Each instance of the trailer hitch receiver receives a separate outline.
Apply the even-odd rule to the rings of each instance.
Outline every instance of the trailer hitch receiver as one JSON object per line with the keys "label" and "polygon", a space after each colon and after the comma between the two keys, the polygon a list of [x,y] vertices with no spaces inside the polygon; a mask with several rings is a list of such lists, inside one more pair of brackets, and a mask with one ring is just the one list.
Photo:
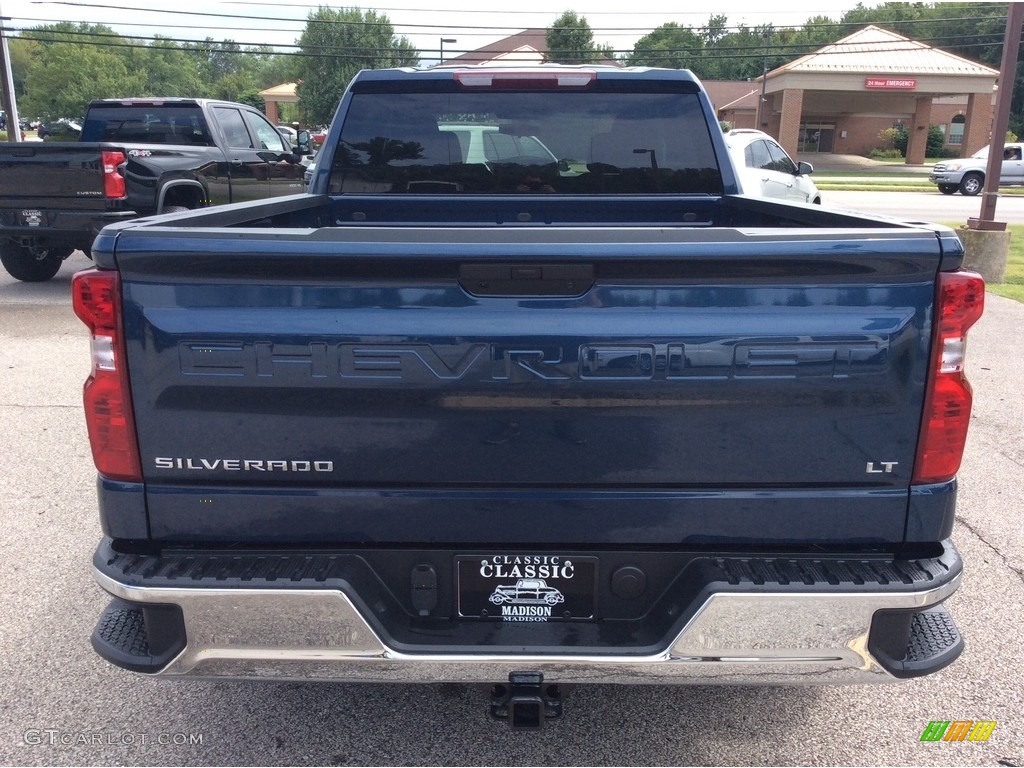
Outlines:
{"label": "trailer hitch receiver", "polygon": [[544,684],[542,672],[514,672],[509,675],[508,683],[497,684],[492,687],[490,711],[493,718],[507,721],[510,727],[515,730],[538,730],[543,727],[545,720],[552,720],[562,716],[562,693],[560,687],[554,684]]}

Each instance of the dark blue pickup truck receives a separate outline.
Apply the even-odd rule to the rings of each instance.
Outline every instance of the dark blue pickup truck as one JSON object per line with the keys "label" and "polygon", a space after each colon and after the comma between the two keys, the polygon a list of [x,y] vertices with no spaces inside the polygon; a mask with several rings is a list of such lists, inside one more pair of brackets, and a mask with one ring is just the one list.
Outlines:
{"label": "dark blue pickup truck", "polygon": [[972,406],[962,364],[966,330],[982,313],[984,284],[961,269],[962,245],[949,229],[742,196],[707,95],[690,73],[666,70],[544,66],[524,69],[475,67],[363,72],[344,95],[307,194],[133,221],[105,228],[93,246],[96,267],[74,278],[74,307],[93,334],[93,372],[85,388],[85,411],[97,467],[103,538],[94,560],[96,579],[113,597],[92,638],[97,652],[122,667],[166,678],[189,677],[494,683],[491,713],[526,729],[560,713],[559,685],[587,682],[849,683],[892,680],[935,672],[958,657],[963,641],[943,602],[959,585],[962,563],[951,541],[958,469]]}

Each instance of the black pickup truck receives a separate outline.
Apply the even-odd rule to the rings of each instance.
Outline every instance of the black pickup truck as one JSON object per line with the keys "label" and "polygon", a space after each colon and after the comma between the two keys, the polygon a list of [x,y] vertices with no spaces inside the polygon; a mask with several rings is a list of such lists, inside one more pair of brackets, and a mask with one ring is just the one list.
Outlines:
{"label": "black pickup truck", "polygon": [[303,155],[309,153],[307,134],[294,149],[261,112],[243,104],[195,99],[121,99],[90,102],[79,142],[29,142],[0,144],[0,261],[13,278],[33,282],[50,280],[75,248],[90,253],[91,243],[103,225],[149,215],[303,192]]}

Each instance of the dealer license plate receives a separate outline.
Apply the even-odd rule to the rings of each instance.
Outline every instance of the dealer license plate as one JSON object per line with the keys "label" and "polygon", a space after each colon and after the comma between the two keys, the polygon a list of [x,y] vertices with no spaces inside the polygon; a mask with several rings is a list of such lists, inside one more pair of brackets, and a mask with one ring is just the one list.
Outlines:
{"label": "dealer license plate", "polygon": [[23,209],[21,212],[22,225],[33,227],[37,227],[41,225],[43,221],[43,214],[41,210],[37,209]]}
{"label": "dealer license plate", "polygon": [[596,614],[597,558],[556,555],[484,554],[460,556],[456,558],[457,603],[460,617],[499,621],[521,622],[578,621],[593,620]]}

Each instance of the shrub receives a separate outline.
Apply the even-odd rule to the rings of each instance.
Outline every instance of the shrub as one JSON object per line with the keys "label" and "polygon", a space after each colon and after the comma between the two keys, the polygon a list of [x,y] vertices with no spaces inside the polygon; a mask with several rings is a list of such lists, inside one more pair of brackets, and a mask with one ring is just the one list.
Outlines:
{"label": "shrub", "polygon": [[[887,147],[898,151],[900,157],[905,157],[909,140],[908,131],[904,124],[897,125],[880,131],[879,137]],[[945,151],[945,135],[938,125],[930,125],[928,129],[925,154],[929,157],[943,157]]]}
{"label": "shrub", "polygon": [[902,158],[903,154],[898,149],[892,148],[873,148],[870,151],[868,156],[873,159],[895,159]]}
{"label": "shrub", "polygon": [[895,150],[899,153],[895,157],[905,157],[908,138],[906,127],[901,124],[885,129],[879,132],[879,137],[884,143],[883,149]]}
{"label": "shrub", "polygon": [[938,125],[930,125],[928,129],[928,134],[926,146],[926,157],[941,157],[945,147],[945,135]]}

